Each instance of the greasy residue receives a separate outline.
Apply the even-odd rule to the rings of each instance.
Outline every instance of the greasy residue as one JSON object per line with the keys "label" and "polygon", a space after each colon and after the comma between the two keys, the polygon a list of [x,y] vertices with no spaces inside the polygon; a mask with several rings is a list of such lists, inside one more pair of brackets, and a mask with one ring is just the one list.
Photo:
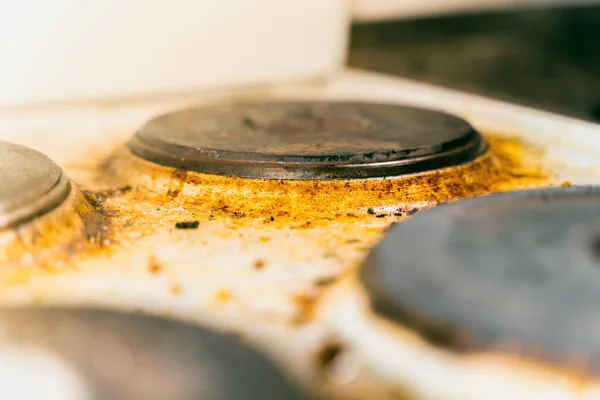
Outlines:
{"label": "greasy residue", "polygon": [[[195,228],[208,221],[224,221],[234,233],[238,227],[257,227],[256,242],[270,246],[270,238],[257,228],[266,225],[290,230],[290,235],[309,235],[312,229],[327,229],[333,225],[338,232],[354,232],[340,237],[344,246],[354,246],[360,251],[368,251],[370,246],[392,222],[397,222],[442,201],[452,201],[465,197],[507,190],[553,184],[552,179],[541,167],[542,153],[515,140],[486,135],[490,150],[475,161],[455,167],[404,176],[380,179],[313,181],[251,179],[211,175],[181,171],[153,164],[137,157],[120,147],[102,161],[92,162],[87,166],[90,178],[75,183],[82,192],[73,194],[65,206],[12,234],[15,238],[0,246],[0,264],[13,264],[37,266],[54,271],[60,271],[59,265],[76,265],[77,258],[109,256],[111,251],[144,236],[183,229],[186,234],[193,235]],[[337,244],[333,243],[323,251],[323,257],[338,257]],[[265,266],[267,261],[255,260],[254,267],[258,274]],[[163,267],[150,261],[149,273],[158,273]],[[173,285],[171,292],[178,294],[182,288]]]}

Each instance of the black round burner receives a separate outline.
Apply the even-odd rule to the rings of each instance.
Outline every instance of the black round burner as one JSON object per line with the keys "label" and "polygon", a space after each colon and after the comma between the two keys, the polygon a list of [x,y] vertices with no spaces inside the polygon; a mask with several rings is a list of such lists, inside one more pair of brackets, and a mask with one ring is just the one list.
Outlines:
{"label": "black round burner", "polygon": [[380,177],[418,172],[451,166],[473,160],[484,150],[485,145],[479,134],[463,119],[438,112],[395,105],[340,102],[273,102],[203,108],[175,112],[152,120],[137,132],[128,145],[132,152],[143,158],[164,165],[187,170],[220,175],[280,179],[338,179]]}
{"label": "black round burner", "polygon": [[464,351],[509,350],[555,362],[582,360],[596,373],[600,373],[600,187],[573,187],[506,193],[440,206],[393,227],[368,258],[361,271],[361,278],[368,291],[376,311],[419,332],[433,343]]}
{"label": "black round burner", "polygon": [[[10,309],[0,311],[0,326],[2,330],[0,341],[0,358],[14,360],[10,376],[37,386],[36,379],[57,375],[63,387],[52,386],[57,391],[80,394],[68,396],[58,393],[46,393],[43,398],[135,400],[189,399],[226,400],[301,399],[300,395],[279,371],[263,356],[231,337],[201,328],[161,318],[107,311],[36,308],[30,309]],[[0,382],[0,398],[14,397],[14,393],[5,393],[12,386]]]}

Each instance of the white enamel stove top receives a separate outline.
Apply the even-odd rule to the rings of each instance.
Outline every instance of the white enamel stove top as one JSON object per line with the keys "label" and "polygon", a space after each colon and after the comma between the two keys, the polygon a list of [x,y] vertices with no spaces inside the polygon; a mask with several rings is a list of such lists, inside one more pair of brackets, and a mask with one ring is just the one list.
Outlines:
{"label": "white enamel stove top", "polygon": [[[395,398],[401,393],[424,399],[498,399],[513,395],[521,399],[597,398],[594,380],[557,372],[536,360],[524,367],[516,359],[470,358],[438,348],[373,312],[355,273],[392,223],[415,218],[438,203],[496,192],[554,186],[586,185],[600,183],[600,126],[395,78],[350,70],[324,81],[255,88],[225,95],[218,92],[126,102],[63,107],[27,108],[0,111],[0,140],[40,151],[62,170],[31,189],[33,197],[42,198],[52,191],[56,200],[50,207],[32,207],[26,195],[1,212],[12,217],[0,233],[0,303],[4,306],[82,306],[144,313],[181,320],[235,334],[270,356],[306,390],[333,398]],[[210,170],[212,156],[182,139],[167,148],[155,144],[161,129],[151,126],[142,146],[128,141],[150,118],[172,111],[193,108],[206,109],[224,104],[276,102],[286,100],[314,102],[328,100],[396,104],[442,111],[462,118],[481,134],[485,143],[466,150],[470,130],[457,122],[435,122],[452,128],[459,147],[429,146],[443,152],[460,151],[439,164],[426,164],[396,156],[396,164],[416,167],[395,169],[379,159],[375,173],[354,168],[326,169],[336,162],[313,160],[310,168],[298,167],[298,159],[291,157],[283,168],[280,154],[305,155],[315,150],[310,144],[289,150],[284,140],[269,147],[268,135],[258,152],[267,158],[247,160],[233,151],[217,156],[227,172]],[[210,130],[216,143],[243,124],[248,131],[303,129],[307,117],[313,134],[339,125],[342,132],[370,130],[375,115],[356,122],[342,110],[333,121],[315,111],[282,114],[273,121],[259,112],[221,129],[222,120],[208,120],[197,131],[182,129],[184,139]],[[372,152],[403,145],[383,135],[399,123],[390,118],[376,132]],[[323,138],[321,152],[339,150],[346,155],[361,148],[360,142],[334,143]],[[52,185],[68,176],[72,189],[58,193]],[[253,147],[247,134],[232,149]],[[194,113],[178,124],[196,124]],[[251,171],[250,175],[231,177],[221,175]],[[193,148],[194,162],[185,154],[186,148]]]}

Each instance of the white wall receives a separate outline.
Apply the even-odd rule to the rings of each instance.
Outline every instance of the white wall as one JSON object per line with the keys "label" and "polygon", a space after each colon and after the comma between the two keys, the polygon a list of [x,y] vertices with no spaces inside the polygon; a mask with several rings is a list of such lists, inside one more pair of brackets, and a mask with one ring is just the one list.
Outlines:
{"label": "white wall", "polygon": [[191,90],[325,76],[339,69],[344,63],[348,23],[347,0],[0,0],[0,106],[67,100],[109,98]]}

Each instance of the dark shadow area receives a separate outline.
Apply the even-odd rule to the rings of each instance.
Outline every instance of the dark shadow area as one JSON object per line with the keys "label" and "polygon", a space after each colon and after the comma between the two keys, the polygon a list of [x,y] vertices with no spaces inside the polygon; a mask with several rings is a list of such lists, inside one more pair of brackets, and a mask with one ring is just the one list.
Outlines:
{"label": "dark shadow area", "polygon": [[600,122],[600,5],[587,7],[555,8],[439,17],[425,19],[358,24],[353,27],[349,60],[350,66],[391,74],[520,104],[594,122]]}

